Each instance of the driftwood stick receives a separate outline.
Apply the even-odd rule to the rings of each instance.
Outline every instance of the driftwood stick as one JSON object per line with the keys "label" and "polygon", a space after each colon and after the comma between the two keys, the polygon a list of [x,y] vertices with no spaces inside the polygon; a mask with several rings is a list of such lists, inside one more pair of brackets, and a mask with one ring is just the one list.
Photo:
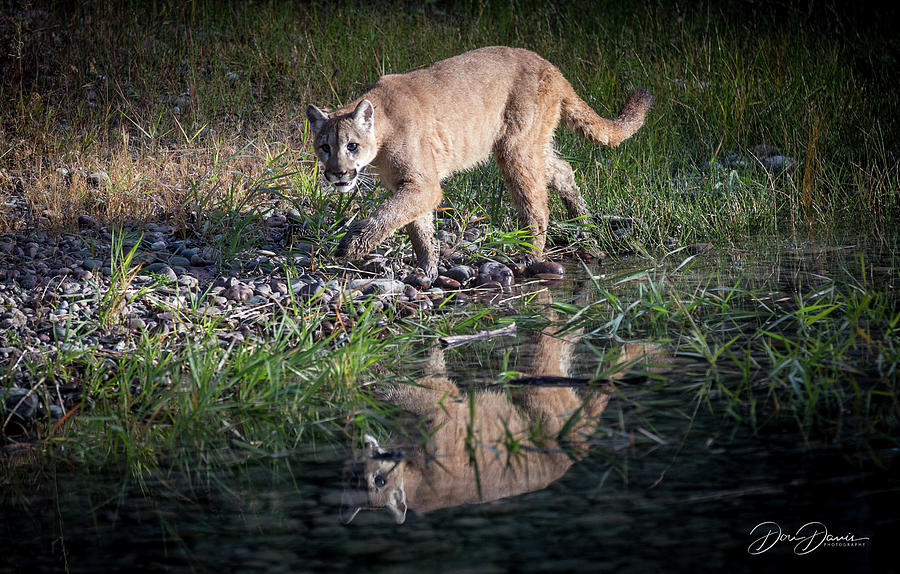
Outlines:
{"label": "driftwood stick", "polygon": [[445,336],[439,338],[442,348],[451,348],[471,342],[476,341],[486,340],[497,337],[508,336],[516,336],[516,324],[513,323],[507,326],[489,331],[479,331],[475,334],[469,335]]}

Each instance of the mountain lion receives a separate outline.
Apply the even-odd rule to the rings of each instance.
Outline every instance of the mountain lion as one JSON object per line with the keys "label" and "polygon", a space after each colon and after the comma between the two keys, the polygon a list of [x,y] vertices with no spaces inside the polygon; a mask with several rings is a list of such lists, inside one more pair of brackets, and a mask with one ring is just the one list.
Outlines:
{"label": "mountain lion", "polygon": [[441,179],[472,167],[493,155],[516,207],[521,224],[533,233],[533,257],[542,256],[549,219],[547,185],[558,191],[570,218],[589,215],[575,181],[571,166],[553,150],[553,134],[561,118],[568,129],[598,144],[615,146],[635,133],[642,125],[653,100],[649,92],[640,89],[630,93],[619,117],[613,121],[600,117],[578,95],[556,67],[531,51],[505,47],[488,47],[467,52],[411,73],[383,76],[363,96],[329,115],[311,104],[305,111],[314,135],[315,152],[322,163],[326,180],[341,192],[352,189],[363,166],[372,165],[391,194],[369,217],[351,224],[334,254],[341,260],[355,260],[365,255],[398,228],[405,227],[417,257],[417,264],[433,279],[438,271],[432,211],[442,202]]}

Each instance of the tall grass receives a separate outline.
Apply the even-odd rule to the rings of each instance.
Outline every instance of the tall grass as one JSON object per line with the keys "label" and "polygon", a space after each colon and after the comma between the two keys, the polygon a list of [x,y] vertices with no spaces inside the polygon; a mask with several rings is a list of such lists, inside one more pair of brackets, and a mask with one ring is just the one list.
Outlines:
{"label": "tall grass", "polygon": [[[759,429],[774,421],[792,418],[805,438],[814,435],[833,441],[892,440],[900,419],[900,408],[896,402],[900,351],[900,315],[895,296],[896,271],[879,265],[883,275],[873,280],[866,277],[866,257],[860,256],[860,265],[827,267],[802,259],[764,264],[761,269],[730,269],[677,255],[644,269],[606,277],[596,285],[596,300],[587,305],[556,304],[554,309],[569,316],[564,330],[579,329],[601,357],[600,366],[612,364],[616,369],[598,371],[600,377],[636,376],[638,381],[655,379],[660,387],[687,393],[696,392],[699,403],[735,421]],[[648,349],[649,358],[636,365],[615,360],[631,344]]]}
{"label": "tall grass", "polygon": [[[363,311],[353,331],[320,337],[322,317],[284,315],[267,326],[263,338],[225,343],[213,329],[190,334],[180,343],[163,340],[172,336],[143,333],[130,353],[117,353],[89,348],[60,353],[52,363],[28,359],[22,368],[24,377],[36,380],[35,391],[45,399],[78,384],[80,397],[67,411],[39,420],[33,430],[36,446],[49,462],[62,460],[73,466],[98,469],[113,464],[137,480],[176,469],[191,473],[201,470],[197,464],[216,468],[244,460],[283,456],[296,450],[331,444],[359,424],[361,433],[372,418],[348,419],[352,411],[378,413],[379,408],[357,382],[374,368],[388,369],[407,342],[403,337],[380,338],[374,314]],[[4,483],[16,474],[3,472]]]}

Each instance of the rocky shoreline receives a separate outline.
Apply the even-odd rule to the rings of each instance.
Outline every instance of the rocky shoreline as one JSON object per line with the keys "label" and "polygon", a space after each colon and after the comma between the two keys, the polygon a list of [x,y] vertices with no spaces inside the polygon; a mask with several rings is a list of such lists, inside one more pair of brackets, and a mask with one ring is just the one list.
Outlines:
{"label": "rocky shoreline", "polygon": [[[354,318],[347,313],[348,302],[386,312],[382,317],[405,317],[455,308],[474,299],[495,299],[529,276],[537,280],[561,279],[565,270],[559,263],[539,262],[527,267],[472,259],[470,255],[443,242],[441,275],[432,283],[421,271],[403,264],[389,246],[362,261],[359,268],[320,266],[316,245],[300,241],[286,241],[291,236],[292,214],[275,212],[260,221],[255,231],[261,235],[257,248],[245,250],[224,265],[219,251],[201,238],[188,236],[171,225],[149,223],[141,230],[119,231],[118,245],[115,232],[86,214],[78,218],[79,230],[55,234],[47,231],[22,231],[0,235],[0,365],[12,378],[12,388],[28,389],[37,383],[22,365],[23,361],[51,361],[61,352],[86,352],[111,359],[131,351],[142,335],[188,334],[198,323],[211,325],[221,344],[232,344],[260,334],[267,323],[282,313],[296,313],[297,309],[323,317],[316,335],[321,337],[354,327]],[[16,407],[21,397],[14,389],[4,394],[7,412]],[[22,415],[30,413],[25,402],[19,405]],[[455,239],[455,235],[444,232],[442,239]],[[461,262],[468,256],[471,265]]]}

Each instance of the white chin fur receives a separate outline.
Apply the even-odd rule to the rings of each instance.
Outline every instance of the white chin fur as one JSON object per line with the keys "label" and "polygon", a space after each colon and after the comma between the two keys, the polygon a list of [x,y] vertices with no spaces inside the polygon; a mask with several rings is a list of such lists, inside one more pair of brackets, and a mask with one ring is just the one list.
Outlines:
{"label": "white chin fur", "polygon": [[331,184],[334,189],[339,192],[343,193],[347,193],[353,190],[356,186],[358,178],[342,184],[339,182],[332,182]]}

